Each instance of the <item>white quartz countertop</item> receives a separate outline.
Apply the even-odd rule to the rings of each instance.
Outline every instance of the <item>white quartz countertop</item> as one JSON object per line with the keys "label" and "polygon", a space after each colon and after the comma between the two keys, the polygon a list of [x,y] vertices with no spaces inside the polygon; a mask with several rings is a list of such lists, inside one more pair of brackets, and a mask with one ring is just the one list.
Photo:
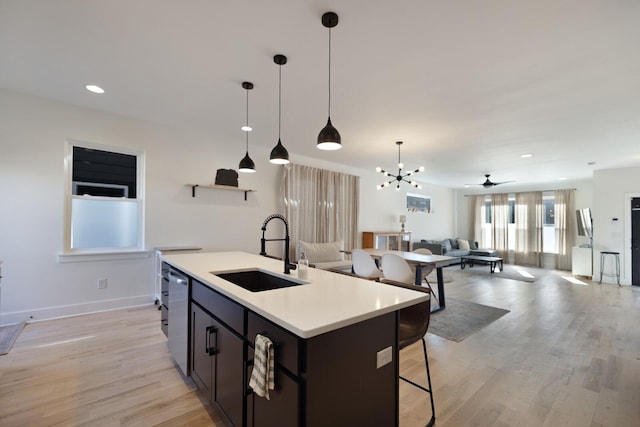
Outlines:
{"label": "white quartz countertop", "polygon": [[259,292],[252,292],[219,277],[214,274],[256,269],[262,270],[297,281],[297,270],[293,270],[289,276],[283,273],[284,265],[281,261],[243,252],[201,252],[188,254],[168,254],[161,256],[165,261],[222,294],[279,325],[302,338],[309,338],[428,300],[428,294],[313,268],[308,268],[308,276],[302,285]]}

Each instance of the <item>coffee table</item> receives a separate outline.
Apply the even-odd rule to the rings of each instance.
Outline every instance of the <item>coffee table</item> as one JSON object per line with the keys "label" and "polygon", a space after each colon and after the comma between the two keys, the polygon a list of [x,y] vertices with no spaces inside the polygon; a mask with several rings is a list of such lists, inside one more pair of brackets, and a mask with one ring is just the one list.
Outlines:
{"label": "coffee table", "polygon": [[497,265],[502,272],[503,266],[503,259],[499,257],[485,256],[473,255],[461,256],[461,269],[464,269],[467,263],[471,268],[475,264],[490,265],[490,272],[493,274]]}
{"label": "coffee table", "polygon": [[470,250],[469,255],[480,256],[493,257],[497,257],[499,256],[499,252],[497,250],[489,248],[483,248],[481,249],[474,249]]}

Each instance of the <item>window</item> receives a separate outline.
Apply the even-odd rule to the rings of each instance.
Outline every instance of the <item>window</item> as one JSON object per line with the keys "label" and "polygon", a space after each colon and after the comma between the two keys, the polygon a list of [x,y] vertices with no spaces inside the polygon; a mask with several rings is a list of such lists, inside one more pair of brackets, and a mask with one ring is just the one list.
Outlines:
{"label": "window", "polygon": [[543,192],[543,252],[548,253],[557,253],[558,251],[556,243],[555,226],[555,200],[553,192]]}
{"label": "window", "polygon": [[[515,197],[510,194],[508,202],[508,224],[515,224]],[[491,201],[488,197],[485,202],[485,212],[486,224],[491,224],[492,220],[491,215]]]}
{"label": "window", "polygon": [[511,224],[515,224],[515,197],[512,195],[509,196],[508,205],[508,223]]}
{"label": "window", "polygon": [[486,224],[491,224],[492,220],[491,213],[491,200],[489,196],[488,195],[485,201],[485,220]]}
{"label": "window", "polygon": [[513,251],[516,249],[516,240],[515,211],[515,195],[511,194],[510,193],[508,203],[508,213],[507,236],[507,242],[508,250]]}
{"label": "window", "polygon": [[554,218],[555,210],[555,201],[553,195],[543,195],[543,204],[544,210],[543,223],[546,227],[548,225],[554,226],[555,222]]}
{"label": "window", "polygon": [[[515,250],[515,196],[510,194],[508,202],[508,209],[507,244],[509,250]],[[491,199],[488,195],[485,201],[485,227],[483,227],[484,238],[486,242],[491,242],[491,224],[492,220],[491,213]]]}
{"label": "window", "polygon": [[[291,163],[284,168],[284,175],[280,185],[284,203],[284,212],[289,222],[291,241],[328,242],[343,240],[345,249],[349,251],[358,246],[359,177],[347,174]],[[291,254],[293,259],[296,251],[294,246]]]}
{"label": "window", "polygon": [[65,196],[65,219],[64,254],[110,253],[143,250],[144,242],[144,229],[143,178],[144,160],[143,153],[120,148],[100,146],[93,144],[68,141],[65,168],[66,179]]}
{"label": "window", "polygon": [[[543,195],[543,252],[548,253],[557,253],[556,240],[554,228],[555,224],[555,201],[553,192],[544,192]],[[508,203],[508,217],[507,242],[509,250],[515,250],[515,196],[510,193]],[[491,224],[492,220],[491,215],[491,199],[488,195],[485,201],[485,225],[483,228],[483,236],[486,242],[491,242]]]}

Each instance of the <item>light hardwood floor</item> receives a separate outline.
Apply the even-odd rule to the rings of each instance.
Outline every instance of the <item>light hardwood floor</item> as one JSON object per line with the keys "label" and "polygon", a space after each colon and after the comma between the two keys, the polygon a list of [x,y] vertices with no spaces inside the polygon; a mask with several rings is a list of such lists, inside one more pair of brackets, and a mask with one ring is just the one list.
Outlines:
{"label": "light hardwood floor", "polygon": [[[507,309],[511,312],[458,344],[430,334],[427,338],[436,406],[437,426],[640,426],[640,289],[584,281],[582,285],[568,282],[560,272],[552,272],[533,283],[465,274],[452,267],[445,272],[455,280],[445,285],[449,296]],[[182,377],[172,362],[159,326],[159,313],[154,306],[28,324],[8,355],[0,356],[0,426],[86,426],[155,425],[224,426],[215,410],[203,403],[193,383]],[[401,381],[401,426],[423,426],[430,415],[426,394]],[[421,349],[418,344],[400,352],[402,374],[425,384]]]}

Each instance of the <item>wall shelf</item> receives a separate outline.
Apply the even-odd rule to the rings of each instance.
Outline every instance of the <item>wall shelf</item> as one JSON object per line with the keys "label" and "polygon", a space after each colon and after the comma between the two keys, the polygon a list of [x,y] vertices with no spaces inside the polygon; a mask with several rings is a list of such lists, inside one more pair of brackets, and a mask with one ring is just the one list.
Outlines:
{"label": "wall shelf", "polygon": [[196,188],[200,187],[201,188],[215,189],[220,190],[235,191],[244,192],[244,200],[247,201],[247,192],[254,192],[257,190],[249,189],[245,189],[232,186],[220,185],[209,185],[191,184],[187,184],[187,186],[192,188],[192,197],[196,197]]}

